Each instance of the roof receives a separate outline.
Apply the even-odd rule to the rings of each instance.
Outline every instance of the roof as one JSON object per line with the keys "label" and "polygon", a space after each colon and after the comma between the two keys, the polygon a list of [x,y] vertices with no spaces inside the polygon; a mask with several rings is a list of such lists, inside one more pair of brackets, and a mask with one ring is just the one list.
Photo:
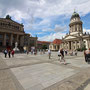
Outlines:
{"label": "roof", "polygon": [[10,23],[14,23],[19,25],[23,27],[24,27],[24,25],[17,22],[11,19],[1,18],[0,19],[0,20]]}
{"label": "roof", "polygon": [[51,43],[56,44],[61,44],[62,42],[62,40],[60,39],[56,39]]}
{"label": "roof", "polygon": [[52,42],[44,41],[37,41],[37,44],[50,44]]}
{"label": "roof", "polygon": [[78,13],[74,11],[74,12],[71,17],[71,19],[76,18],[74,17],[79,17],[80,18],[79,14]]}

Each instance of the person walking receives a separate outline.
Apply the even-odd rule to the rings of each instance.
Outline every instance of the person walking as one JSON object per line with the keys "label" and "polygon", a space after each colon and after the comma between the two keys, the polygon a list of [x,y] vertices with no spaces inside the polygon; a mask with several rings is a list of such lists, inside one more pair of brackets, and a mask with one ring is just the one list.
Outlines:
{"label": "person walking", "polygon": [[5,58],[7,57],[7,50],[6,49],[4,50]]}
{"label": "person walking", "polygon": [[29,50],[26,51],[27,55],[29,54]]}
{"label": "person walking", "polygon": [[90,47],[88,50],[84,51],[85,60],[86,62],[90,62]]}
{"label": "person walking", "polygon": [[11,56],[11,52],[12,51],[8,50],[8,55],[10,59]]}
{"label": "person walking", "polygon": [[14,52],[15,54],[14,50],[11,51],[12,57],[14,57]]}
{"label": "person walking", "polygon": [[49,60],[51,57],[51,50],[50,49],[48,50]]}
{"label": "person walking", "polygon": [[65,65],[66,63],[66,62],[64,58],[64,52],[62,48],[60,51],[61,56],[61,60],[60,63],[63,59]]}

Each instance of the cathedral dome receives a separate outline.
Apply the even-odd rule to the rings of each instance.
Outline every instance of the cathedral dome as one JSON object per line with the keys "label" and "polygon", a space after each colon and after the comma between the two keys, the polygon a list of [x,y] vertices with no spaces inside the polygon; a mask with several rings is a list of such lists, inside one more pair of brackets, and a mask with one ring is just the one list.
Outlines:
{"label": "cathedral dome", "polygon": [[74,11],[74,13],[72,15],[71,19],[75,18],[76,17],[80,18],[79,14],[78,13]]}

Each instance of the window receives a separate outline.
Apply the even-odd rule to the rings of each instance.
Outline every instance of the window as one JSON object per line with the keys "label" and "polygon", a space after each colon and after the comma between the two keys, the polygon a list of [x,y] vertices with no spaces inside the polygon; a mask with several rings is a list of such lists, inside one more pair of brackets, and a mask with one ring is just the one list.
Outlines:
{"label": "window", "polygon": [[75,31],[77,31],[77,26],[75,24]]}
{"label": "window", "polygon": [[56,49],[56,46],[53,47]]}
{"label": "window", "polygon": [[2,46],[2,41],[0,39],[0,46]]}
{"label": "window", "polygon": [[0,38],[2,39],[3,37],[4,36],[0,34]]}
{"label": "window", "polygon": [[49,47],[52,49],[52,46]]}
{"label": "window", "polygon": [[79,41],[76,42],[79,43]]}
{"label": "window", "polygon": [[86,43],[85,40],[84,43]]}

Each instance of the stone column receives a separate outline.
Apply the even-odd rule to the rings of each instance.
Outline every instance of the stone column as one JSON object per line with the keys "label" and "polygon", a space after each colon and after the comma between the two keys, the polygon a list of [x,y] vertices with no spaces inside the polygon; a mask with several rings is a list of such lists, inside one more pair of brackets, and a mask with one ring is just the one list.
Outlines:
{"label": "stone column", "polygon": [[79,44],[79,48],[82,48],[82,41],[80,39]]}
{"label": "stone column", "polygon": [[63,49],[64,47],[64,42],[62,47]]}
{"label": "stone column", "polygon": [[77,41],[75,41],[75,49],[77,49]]}
{"label": "stone column", "polygon": [[73,42],[71,40],[71,50],[73,50]]}
{"label": "stone column", "polygon": [[88,43],[89,47],[90,49],[90,39],[88,40],[89,44]]}
{"label": "stone column", "polygon": [[75,24],[74,27],[74,31],[75,33],[76,26]]}
{"label": "stone column", "polygon": [[67,49],[67,43],[65,41],[65,49]]}
{"label": "stone column", "polygon": [[11,34],[10,39],[10,46],[12,46],[13,40],[13,34]]}
{"label": "stone column", "polygon": [[68,41],[68,50],[70,50],[70,46]]}
{"label": "stone column", "polygon": [[87,44],[88,48],[90,48],[90,40],[88,39],[87,38],[87,42],[88,46]]}
{"label": "stone column", "polygon": [[77,31],[79,31],[79,25],[77,25]]}
{"label": "stone column", "polygon": [[3,46],[6,46],[6,33],[4,33],[3,42]]}

